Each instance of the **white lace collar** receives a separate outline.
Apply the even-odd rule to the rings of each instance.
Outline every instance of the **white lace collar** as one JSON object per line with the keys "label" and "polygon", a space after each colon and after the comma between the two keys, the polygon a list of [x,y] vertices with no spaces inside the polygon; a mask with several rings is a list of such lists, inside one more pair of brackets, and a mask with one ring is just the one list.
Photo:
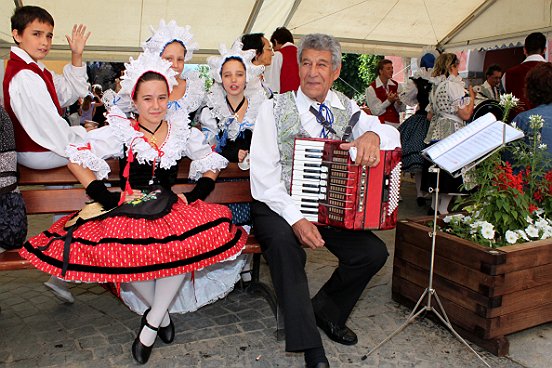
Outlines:
{"label": "white lace collar", "polygon": [[206,98],[206,102],[208,107],[211,111],[212,116],[218,120],[218,127],[220,131],[228,130],[228,136],[231,140],[235,140],[239,133],[247,129],[253,130],[259,108],[263,101],[267,99],[264,90],[260,88],[246,89],[244,94],[248,102],[247,110],[241,123],[235,119],[229,108],[225,98],[226,94],[221,84],[215,83],[212,87]]}
{"label": "white lace collar", "polygon": [[199,109],[205,98],[205,90],[204,81],[200,77],[199,72],[195,70],[187,70],[182,74],[181,78],[186,81],[186,90],[183,96],[177,100],[169,102],[169,110],[173,111],[181,109],[185,109],[189,113],[193,112]]}
{"label": "white lace collar", "polygon": [[125,146],[127,151],[131,146],[135,159],[141,164],[147,163],[151,165],[155,159],[162,169],[168,169],[176,164],[177,161],[183,157],[186,144],[190,135],[190,129],[188,125],[189,120],[186,111],[182,110],[177,111],[173,111],[167,114],[168,130],[167,136],[165,140],[159,147],[160,154],[145,140],[142,132],[135,130],[130,119],[126,118],[123,112],[115,105],[111,110],[107,117],[109,125],[113,131],[113,135],[119,139]]}

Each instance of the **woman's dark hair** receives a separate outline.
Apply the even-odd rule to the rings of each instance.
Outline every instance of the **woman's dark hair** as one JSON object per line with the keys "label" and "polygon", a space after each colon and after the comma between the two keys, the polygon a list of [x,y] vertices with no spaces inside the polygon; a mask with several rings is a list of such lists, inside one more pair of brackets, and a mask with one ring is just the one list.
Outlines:
{"label": "woman's dark hair", "polygon": [[150,71],[148,71],[141,76],[136,83],[135,87],[134,85],[134,90],[132,94],[132,99],[134,100],[136,95],[137,95],[140,85],[144,82],[153,81],[164,81],[167,86],[167,91],[168,89],[167,81],[164,76],[156,72]]}
{"label": "woman's dark hair", "polygon": [[531,103],[535,106],[552,103],[552,62],[544,62],[539,64],[529,71],[525,79],[527,97]]}
{"label": "woman's dark hair", "polygon": [[253,33],[249,34],[246,34],[241,36],[241,41],[243,45],[243,50],[247,50],[254,49],[256,53],[256,55],[260,55],[263,53],[264,49],[263,40],[264,34],[262,33]]}
{"label": "woman's dark hair", "polygon": [[274,47],[276,41],[280,44],[282,45],[288,42],[293,43],[294,43],[293,35],[292,34],[287,28],[283,27],[278,27],[273,33],[270,38],[270,41]]}
{"label": "woman's dark hair", "polygon": [[[18,34],[22,34],[25,28],[31,23],[36,20],[42,23],[50,24],[54,28],[54,20],[52,16],[44,9],[40,7],[34,6],[23,6],[15,9],[14,13],[11,18],[11,30],[17,30]],[[17,44],[19,43],[14,40]]]}

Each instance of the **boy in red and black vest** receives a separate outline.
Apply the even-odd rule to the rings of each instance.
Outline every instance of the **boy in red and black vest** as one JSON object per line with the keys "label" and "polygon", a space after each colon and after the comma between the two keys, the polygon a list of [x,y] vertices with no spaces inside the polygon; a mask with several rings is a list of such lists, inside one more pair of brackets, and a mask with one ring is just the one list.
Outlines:
{"label": "boy in red and black vest", "polygon": [[41,61],[47,56],[52,45],[54,21],[51,15],[44,9],[34,6],[24,6],[16,9],[11,19],[12,35],[16,45],[11,47],[10,57],[7,64],[3,83],[4,105],[14,125],[18,163],[34,169],[46,169],[63,166],[68,163],[64,156],[65,147],[70,143],[79,143],[87,132],[81,127],[70,127],[62,117],[62,108],[71,104],[88,93],[88,86],[86,68],[82,61],[83,50],[90,33],[86,33],[86,26],[74,24],[71,37],[66,36],[71,50],[71,64],[64,66],[63,75],[56,75],[47,70]]}
{"label": "boy in red and black vest", "polygon": [[366,91],[366,103],[372,114],[378,117],[381,123],[387,123],[397,128],[400,122],[399,117],[399,112],[404,111],[406,107],[401,102],[399,96],[402,90],[396,81],[392,80],[393,72],[392,60],[384,59],[378,63],[378,77],[369,86]]}
{"label": "boy in red and black vest", "polygon": [[[48,55],[52,45],[54,21],[51,15],[44,9],[34,6],[24,6],[16,9],[11,19],[12,35],[16,45],[11,47],[10,57],[7,64],[3,83],[4,105],[13,123],[15,136],[18,163],[34,169],[48,169],[67,165],[68,161],[65,157],[65,148],[70,143],[81,143],[87,131],[81,126],[70,126],[62,117],[62,108],[71,104],[88,93],[88,85],[86,67],[82,61],[82,54],[89,35],[84,25],[74,25],[71,37],[66,36],[71,52],[71,64],[64,66],[63,75],[56,75],[47,70],[41,61]],[[45,284],[58,297],[65,302],[73,303],[74,299],[63,280],[52,277]]]}

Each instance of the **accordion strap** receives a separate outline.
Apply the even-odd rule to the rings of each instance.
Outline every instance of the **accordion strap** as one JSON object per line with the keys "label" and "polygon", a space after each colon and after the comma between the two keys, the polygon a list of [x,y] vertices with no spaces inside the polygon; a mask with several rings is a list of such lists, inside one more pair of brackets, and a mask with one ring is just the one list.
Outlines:
{"label": "accordion strap", "polygon": [[354,127],[358,122],[360,117],[361,111],[359,110],[352,115],[349,121],[349,123],[345,130],[342,140],[346,141],[350,141],[349,140],[352,134],[352,131]]}

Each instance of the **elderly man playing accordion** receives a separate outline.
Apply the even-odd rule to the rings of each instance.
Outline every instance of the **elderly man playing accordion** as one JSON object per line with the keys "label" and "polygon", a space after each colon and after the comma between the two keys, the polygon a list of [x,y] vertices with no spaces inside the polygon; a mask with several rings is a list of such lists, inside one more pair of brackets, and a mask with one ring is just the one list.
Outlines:
{"label": "elderly man playing accordion", "polygon": [[[286,352],[304,352],[306,367],[329,367],[317,325],[335,342],[347,345],[357,344],[358,338],[346,325],[347,319],[369,281],[385,264],[388,254],[385,244],[370,231],[354,231],[325,226],[316,226],[305,218],[289,194],[294,138],[301,137],[341,139],[353,116],[360,110],[356,103],[340,93],[330,89],[341,71],[341,46],[331,35],[311,34],[303,38],[298,50],[300,82],[298,91],[281,94],[261,106],[251,144],[251,179],[252,195],[256,199],[251,208],[255,232],[269,265],[279,304],[283,311],[286,337]],[[378,165],[380,158],[380,149],[393,149],[400,146],[399,133],[395,128],[381,124],[377,118],[361,112],[355,116],[359,119],[352,127],[352,142],[342,144],[340,148],[347,150],[355,146],[356,153],[355,164],[372,167]],[[339,264],[330,278],[311,301],[305,272],[306,254],[302,246],[314,249],[325,247],[338,258]]]}

